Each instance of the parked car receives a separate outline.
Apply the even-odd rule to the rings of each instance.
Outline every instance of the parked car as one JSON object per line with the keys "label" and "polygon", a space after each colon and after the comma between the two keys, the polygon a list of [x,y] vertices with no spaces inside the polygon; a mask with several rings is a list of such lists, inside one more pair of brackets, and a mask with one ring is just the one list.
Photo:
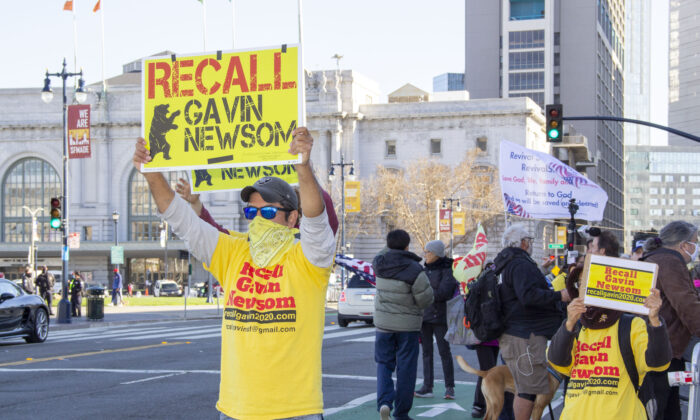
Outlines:
{"label": "parked car", "polygon": [[31,295],[26,293],[18,286],[14,283],[5,279],[0,279],[0,337],[21,336],[29,343],[40,343],[45,341],[49,332],[49,323],[48,308],[42,298],[36,295]]}
{"label": "parked car", "polygon": [[175,281],[169,280],[161,280],[156,282],[156,296],[182,296],[183,294],[182,288]]}
{"label": "parked car", "polygon": [[374,302],[376,291],[376,287],[357,274],[354,274],[348,281],[347,285],[340,295],[338,302],[338,325],[341,327],[347,327],[350,321],[363,321],[368,324],[373,324]]}
{"label": "parked car", "polygon": [[[193,290],[196,290],[197,294],[197,297],[207,297],[207,282],[198,282],[193,284]],[[215,297],[217,290],[221,296],[223,293],[223,288],[218,281],[212,281],[212,291],[213,289],[212,296]]]}

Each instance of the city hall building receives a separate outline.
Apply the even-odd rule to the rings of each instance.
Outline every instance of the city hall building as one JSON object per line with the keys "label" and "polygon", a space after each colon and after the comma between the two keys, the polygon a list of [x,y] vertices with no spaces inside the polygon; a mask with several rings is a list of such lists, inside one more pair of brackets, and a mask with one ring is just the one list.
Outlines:
{"label": "city hall building", "polygon": [[[378,165],[400,169],[409,161],[426,157],[456,166],[468,150],[481,147],[483,164],[497,166],[500,140],[504,139],[541,151],[548,151],[543,129],[544,119],[541,108],[528,97],[472,100],[441,100],[439,94],[428,95],[418,101],[384,101],[375,82],[351,70],[306,72],[307,125],[315,138],[312,160],[320,184],[339,201],[339,176],[331,184],[328,175],[332,163],[354,161],[359,180],[371,178]],[[87,103],[91,105],[91,158],[71,159],[68,164],[69,214],[69,232],[79,238],[79,246],[69,250],[69,271],[80,270],[87,282],[109,285],[111,280],[110,248],[117,243],[124,248],[124,263],[121,267],[126,283],[132,282],[137,290],[166,276],[181,283],[187,280],[188,262],[185,244],[169,232],[166,242],[161,241],[162,224],[144,178],[133,168],[132,157],[135,140],[141,135],[141,60],[124,65],[124,73],[106,81],[107,91],[103,92],[101,83],[90,86]],[[37,215],[37,266],[48,265],[50,270],[61,270],[61,232],[49,227],[49,205],[52,197],[60,197],[63,171],[62,104],[59,95],[48,105],[42,101],[39,88],[0,89],[0,272],[10,279],[19,278],[28,259],[32,233],[31,211],[42,208]],[[247,230],[238,190],[204,194],[201,199],[216,221],[232,230]],[[348,252],[360,258],[371,259],[383,245],[383,234],[352,238]],[[192,258],[192,283],[206,281],[208,275],[200,262]],[[170,172],[166,174],[173,186],[185,172]],[[494,251],[498,248],[499,237],[490,240]],[[67,102],[74,102],[71,88]]]}

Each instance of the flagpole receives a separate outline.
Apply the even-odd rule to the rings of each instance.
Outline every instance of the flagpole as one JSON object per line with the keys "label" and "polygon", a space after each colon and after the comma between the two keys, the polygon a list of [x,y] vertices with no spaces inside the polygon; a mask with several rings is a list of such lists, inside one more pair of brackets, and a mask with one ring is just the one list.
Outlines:
{"label": "flagpole", "polygon": [[207,51],[207,46],[206,25],[206,0],[201,0],[202,8],[202,12],[203,32],[203,51]]}
{"label": "flagpole", "polygon": [[103,95],[106,91],[105,67],[105,56],[106,56],[105,52],[104,21],[104,5],[100,2],[104,0],[99,0],[100,7],[101,27],[101,32],[102,54],[102,89]]}
{"label": "flagpole", "polygon": [[[77,63],[78,46],[77,45],[77,26],[76,11],[75,13],[76,8],[76,4],[77,0],[73,0],[73,5],[72,9],[73,17],[73,21],[74,43],[74,70],[72,71],[77,71],[78,68]],[[77,79],[74,78],[75,85],[77,88]]]}
{"label": "flagpole", "polygon": [[[301,64],[302,72],[302,76],[299,82],[299,88],[301,92],[301,120],[297,126],[306,126],[306,111],[305,88],[305,73],[303,57],[303,31],[302,8],[302,0],[298,0],[298,13],[299,39],[300,51],[299,60]],[[342,244],[343,248],[346,244]]]}
{"label": "flagpole", "polygon": [[235,49],[235,26],[236,28],[235,19],[235,0],[230,0],[232,8],[232,49]]}

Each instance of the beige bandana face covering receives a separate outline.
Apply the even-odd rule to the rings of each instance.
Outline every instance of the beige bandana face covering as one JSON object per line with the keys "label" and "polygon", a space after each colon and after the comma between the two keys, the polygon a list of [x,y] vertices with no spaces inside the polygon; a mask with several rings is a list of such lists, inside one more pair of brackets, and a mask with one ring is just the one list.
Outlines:
{"label": "beige bandana face covering", "polygon": [[260,217],[255,217],[249,226],[248,236],[250,251],[254,264],[261,268],[273,265],[279,262],[282,256],[290,249],[294,242],[294,237],[298,229],[293,229]]}

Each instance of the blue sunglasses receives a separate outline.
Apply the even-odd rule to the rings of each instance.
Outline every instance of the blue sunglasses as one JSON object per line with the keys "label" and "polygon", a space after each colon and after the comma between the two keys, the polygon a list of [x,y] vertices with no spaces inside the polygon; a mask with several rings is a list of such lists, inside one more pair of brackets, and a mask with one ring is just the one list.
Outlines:
{"label": "blue sunglasses", "polygon": [[261,216],[265,219],[274,219],[278,212],[279,211],[289,212],[293,210],[271,206],[265,206],[260,208],[251,206],[244,207],[244,212],[245,218],[249,220],[253,220],[257,215],[259,210]]}

